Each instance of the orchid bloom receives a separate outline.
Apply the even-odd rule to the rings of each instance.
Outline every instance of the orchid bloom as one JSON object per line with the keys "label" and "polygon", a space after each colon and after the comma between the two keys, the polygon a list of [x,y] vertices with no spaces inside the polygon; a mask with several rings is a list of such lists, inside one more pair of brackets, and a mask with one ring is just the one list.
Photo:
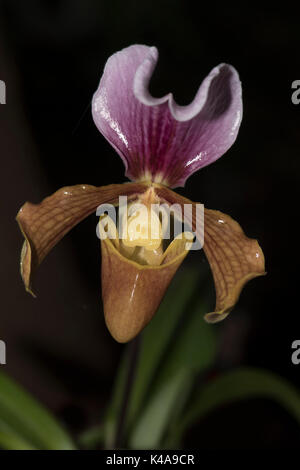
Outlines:
{"label": "orchid bloom", "polygon": [[[169,189],[183,186],[190,175],[218,159],[229,149],[236,139],[242,117],[241,84],[236,70],[231,65],[221,64],[213,69],[202,83],[192,103],[187,106],[178,106],[170,93],[160,99],[152,97],[147,88],[158,58],[157,48],[140,45],[133,45],[114,54],[108,59],[98,88],[93,97],[92,112],[96,126],[121,157],[125,165],[126,175],[132,182],[98,187],[87,185],[78,185],[62,188],[38,204],[25,203],[17,215],[17,220],[25,239],[21,255],[21,274],[27,291],[32,293],[31,286],[32,275],[48,253],[71,228],[96,210],[98,206],[105,203],[118,204],[119,196],[126,196],[131,203],[137,202],[173,205],[196,204]],[[148,238],[142,242],[136,238],[112,239],[108,237],[101,240],[102,266],[102,294],[106,324],[113,337],[120,342],[127,342],[136,336],[148,323],[155,313],[172,278],[188,252],[185,237],[175,238],[165,250],[162,243],[154,244]],[[213,273],[216,295],[215,311],[205,315],[207,322],[217,322],[225,318],[235,305],[246,282],[253,278],[264,274],[264,255],[257,241],[246,237],[239,224],[230,217],[218,211],[204,209],[204,251]],[[193,211],[189,222],[194,233],[199,236]]]}

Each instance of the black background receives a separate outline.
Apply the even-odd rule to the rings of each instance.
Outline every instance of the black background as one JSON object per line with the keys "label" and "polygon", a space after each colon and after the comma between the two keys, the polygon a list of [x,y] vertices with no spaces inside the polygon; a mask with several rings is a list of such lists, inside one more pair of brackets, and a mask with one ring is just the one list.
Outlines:
{"label": "black background", "polygon": [[[193,175],[179,192],[194,200],[204,202],[205,206],[228,213],[241,224],[248,236],[257,238],[265,252],[267,275],[248,284],[231,316],[220,326],[223,337],[220,366],[248,365],[262,367],[280,374],[300,388],[299,367],[291,363],[291,343],[300,337],[298,297],[299,244],[298,225],[300,107],[291,103],[291,82],[300,78],[299,17],[295,10],[264,9],[237,7],[230,4],[203,6],[198,2],[170,1],[153,2],[84,0],[28,1],[0,1],[0,77],[7,85],[7,104],[0,107],[1,193],[1,293],[0,338],[7,342],[7,371],[64,420],[74,433],[98,422],[109,397],[122,346],[113,341],[105,328],[101,304],[100,249],[95,233],[96,218],[91,216],[72,231],[43,263],[36,281],[38,299],[34,300],[24,291],[18,271],[19,254],[22,238],[14,219],[19,207],[27,200],[36,203],[62,186],[81,183],[99,185],[124,182],[122,161],[97,130],[91,118],[90,102],[98,83],[106,60],[113,53],[133,43],[156,45],[161,55],[150,88],[155,97],[173,91],[178,104],[186,104],[191,101],[201,81],[214,66],[226,61],[238,69],[243,85],[244,117],[237,141],[227,154],[212,165]],[[186,445],[199,445],[210,448],[285,448],[300,445],[299,429],[291,417],[277,405],[263,400],[254,400],[223,409],[195,427],[186,438]],[[186,261],[202,269],[203,263],[194,255]],[[217,442],[215,432],[223,439]]]}

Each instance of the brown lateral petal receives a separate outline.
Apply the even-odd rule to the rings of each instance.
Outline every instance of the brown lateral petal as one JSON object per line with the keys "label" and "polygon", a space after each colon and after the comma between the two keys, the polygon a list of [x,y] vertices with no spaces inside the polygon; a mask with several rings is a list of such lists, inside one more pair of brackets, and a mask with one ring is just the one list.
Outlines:
{"label": "brown lateral petal", "polygon": [[228,315],[238,300],[241,290],[248,281],[254,278],[265,274],[265,264],[264,255],[256,239],[249,239],[244,233],[240,225],[229,216],[218,211],[205,209],[205,236],[204,249],[212,270],[214,278],[216,291],[216,303],[215,312],[209,313],[205,316],[206,321],[213,323],[220,321]]}
{"label": "brown lateral petal", "polygon": [[[248,281],[254,278],[265,274],[265,266],[264,255],[257,241],[249,238],[245,235],[240,225],[229,216],[218,211],[206,209],[204,211],[204,251],[209,262],[214,278],[216,294],[216,304],[215,311],[210,313],[206,314],[205,319],[209,322],[214,323],[223,320],[230,312],[238,300],[241,290]],[[157,187],[156,192],[160,198],[170,205],[176,203],[182,206],[189,203],[196,204],[165,187]],[[193,214],[193,219],[191,222],[194,232],[196,230],[195,223],[195,214]]]}
{"label": "brown lateral petal", "polygon": [[79,185],[64,187],[60,189],[50,196],[46,198],[39,204],[33,204],[26,202],[19,211],[16,218],[22,232],[25,238],[21,254],[21,260],[20,264],[21,274],[27,291],[34,295],[31,289],[32,276],[35,270],[50,251],[72,228],[86,217],[96,210],[99,205],[105,203],[117,203],[118,195],[128,196],[131,200],[135,195],[145,191],[146,185],[137,183],[125,183],[98,187],[87,185]]}
{"label": "brown lateral petal", "polygon": [[102,264],[102,296],[104,307],[104,312],[106,324],[111,334],[116,341],[123,343],[130,341],[149,323],[157,309],[170,282],[188,252],[185,248],[185,241],[175,241],[169,246],[161,266],[149,266],[141,265],[122,256],[117,250],[109,239],[101,240]]}

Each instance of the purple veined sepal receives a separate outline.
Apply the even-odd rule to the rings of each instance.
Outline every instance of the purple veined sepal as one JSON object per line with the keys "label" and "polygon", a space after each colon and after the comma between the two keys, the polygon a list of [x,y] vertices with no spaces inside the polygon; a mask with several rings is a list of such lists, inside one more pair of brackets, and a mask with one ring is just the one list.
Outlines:
{"label": "purple veined sepal", "polygon": [[214,68],[204,80],[200,86],[193,101],[187,106],[179,106],[170,93],[161,98],[155,98],[150,95],[148,86],[158,58],[157,48],[140,45],[133,45],[114,54],[108,59],[98,88],[93,98],[92,109],[95,124],[121,157],[126,167],[126,174],[132,181],[144,181],[149,180],[172,187],[184,186],[185,182],[190,175],[218,159],[231,147],[237,136],[242,117],[242,100],[241,83],[237,72],[231,65],[221,64]]}

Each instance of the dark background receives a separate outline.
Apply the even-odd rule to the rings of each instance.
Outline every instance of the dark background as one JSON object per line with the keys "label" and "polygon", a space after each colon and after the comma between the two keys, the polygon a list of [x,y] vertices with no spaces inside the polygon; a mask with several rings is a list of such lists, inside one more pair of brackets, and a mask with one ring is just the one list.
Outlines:
{"label": "dark background", "polygon": [[[211,11],[198,2],[170,1],[153,2],[84,0],[28,1],[0,1],[0,77],[7,85],[7,104],[0,107],[1,197],[1,295],[0,336],[7,344],[7,371],[57,414],[75,433],[99,421],[109,397],[120,355],[124,348],[112,339],[105,328],[101,303],[100,262],[99,240],[95,236],[96,217],[91,216],[72,231],[47,258],[40,269],[36,282],[37,300],[25,293],[18,271],[19,255],[22,239],[14,219],[19,207],[27,200],[36,203],[62,186],[81,183],[99,185],[124,182],[122,161],[97,130],[91,118],[90,102],[98,83],[106,60],[113,53],[133,43],[154,45],[159,49],[160,58],[150,89],[157,97],[172,90],[179,105],[191,102],[201,81],[214,66],[226,61],[237,67],[243,84],[244,117],[237,141],[224,157],[191,177],[181,193],[212,208],[228,213],[242,225],[247,235],[258,239],[265,253],[268,276],[249,282],[231,316],[221,326],[220,369],[242,364],[265,368],[284,376],[300,388],[299,367],[291,363],[291,343],[300,337],[298,297],[299,243],[298,219],[300,119],[300,107],[291,103],[291,82],[300,78],[299,17],[295,10],[260,9],[250,10],[228,4],[212,6]],[[293,419],[277,405],[263,400],[255,400],[248,403],[237,404],[212,415],[188,434],[185,445],[209,447],[283,448],[300,446],[300,432]],[[203,268],[200,257],[192,256],[185,261]],[[224,439],[216,445],[215,431]]]}

